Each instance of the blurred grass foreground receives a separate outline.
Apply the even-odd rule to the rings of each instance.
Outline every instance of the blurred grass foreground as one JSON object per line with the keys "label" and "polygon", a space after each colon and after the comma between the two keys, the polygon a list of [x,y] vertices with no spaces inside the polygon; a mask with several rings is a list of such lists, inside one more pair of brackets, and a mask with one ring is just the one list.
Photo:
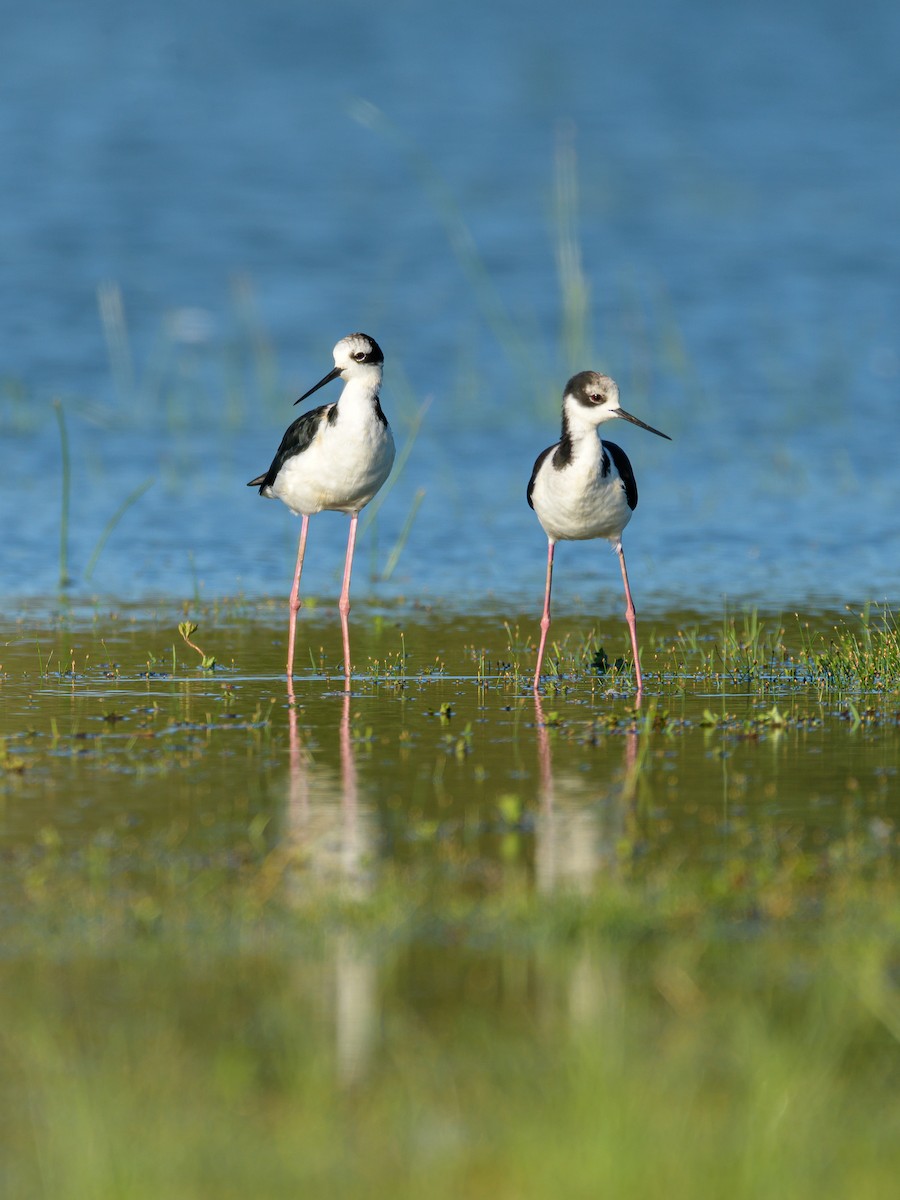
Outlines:
{"label": "blurred grass foreground", "polygon": [[122,848],[107,844],[79,861],[62,862],[52,844],[14,867],[26,892],[18,917],[6,918],[0,1004],[5,1081],[2,1094],[3,1194],[20,1197],[228,1197],[232,1196],[639,1197],[883,1197],[892,1193],[900,1158],[898,1107],[897,880],[867,881],[849,843],[846,869],[807,907],[809,860],[784,852],[735,890],[732,865],[704,882],[672,872],[611,882],[588,898],[515,895],[446,900],[431,885],[398,876],[361,906],[325,900],[286,906],[284,865],[254,854],[248,836],[245,865],[236,873],[223,862],[174,868],[163,899],[110,877],[109,861]]}

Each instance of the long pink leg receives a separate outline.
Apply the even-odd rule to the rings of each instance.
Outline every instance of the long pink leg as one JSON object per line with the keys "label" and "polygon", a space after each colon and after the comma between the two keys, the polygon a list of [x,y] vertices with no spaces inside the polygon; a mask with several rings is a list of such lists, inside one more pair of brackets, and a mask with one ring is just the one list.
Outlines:
{"label": "long pink leg", "polygon": [[555,543],[552,539],[548,539],[548,553],[544,607],[541,622],[541,635],[538,652],[533,687],[536,692],[539,686],[542,661],[544,653],[547,635],[551,622],[550,611],[552,576]]}
{"label": "long pink leg", "polygon": [[305,552],[309,518],[306,514],[302,518],[295,572],[289,602],[290,617],[289,622],[289,636],[287,666],[287,677],[292,679],[295,641],[295,633],[297,614],[301,605],[299,594],[300,580]]}
{"label": "long pink leg", "polygon": [[619,559],[624,586],[626,605],[625,615],[629,627],[633,651],[636,680],[638,693],[642,692],[643,685],[638,644],[636,624],[636,613],[629,585],[624,554],[621,540],[616,540],[614,547]]}
{"label": "long pink leg", "polygon": [[358,513],[352,513],[346,555],[342,588],[338,606],[341,619],[344,659],[345,690],[350,691],[351,668],[348,617],[350,610],[350,600],[349,595],[353,556],[357,529]]}

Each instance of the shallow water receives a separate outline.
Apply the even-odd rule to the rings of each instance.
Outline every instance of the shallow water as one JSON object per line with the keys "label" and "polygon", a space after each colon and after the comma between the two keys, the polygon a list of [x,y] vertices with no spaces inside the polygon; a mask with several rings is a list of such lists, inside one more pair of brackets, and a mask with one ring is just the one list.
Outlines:
{"label": "shallow water", "polygon": [[[656,854],[675,838],[682,854],[726,856],[734,828],[793,821],[804,838],[841,836],[849,813],[895,822],[897,729],[888,697],[804,684],[799,630],[781,634],[786,662],[749,668],[739,662],[703,666],[703,656],[722,639],[723,628],[686,613],[644,623],[646,691],[638,707],[630,672],[599,674],[578,664],[625,654],[627,634],[623,620],[555,622],[548,662],[565,664],[536,702],[530,690],[536,628],[524,615],[511,624],[362,608],[351,620],[355,676],[351,695],[343,693],[338,619],[324,609],[301,613],[297,678],[289,691],[282,675],[285,624],[279,609],[236,607],[207,612],[192,640],[218,663],[207,671],[178,635],[178,610],[149,621],[126,611],[44,628],[5,628],[2,734],[13,767],[2,777],[10,799],[3,818],[4,840],[32,839],[48,824],[81,843],[123,822],[142,838],[160,837],[173,821],[187,821],[198,840],[225,849],[243,826],[258,819],[267,840],[304,839],[306,821],[318,830],[312,842],[336,855],[326,871],[377,884],[381,868],[395,862],[439,863],[443,846],[497,867],[511,836],[517,848],[507,866],[548,887],[582,871],[586,884],[609,864],[633,804]],[[824,637],[847,618],[823,614],[814,626]],[[692,666],[685,629],[698,649]],[[869,707],[878,721],[859,724]],[[547,855],[558,865],[544,872]]]}
{"label": "shallow water", "polygon": [[[718,1195],[741,1177],[748,1195],[765,1195],[788,1172],[798,1196],[821,1194],[821,1130],[831,1130],[830,1172],[858,1195],[896,1159],[891,1119],[896,1060],[891,929],[900,814],[897,692],[811,682],[810,648],[854,618],[822,613],[805,632],[764,616],[757,639],[701,614],[677,611],[643,622],[645,693],[637,706],[631,674],[586,670],[601,648],[611,662],[628,649],[622,618],[556,621],[542,699],[530,693],[536,622],[358,605],[351,615],[354,687],[344,694],[338,615],[322,607],[301,612],[297,677],[287,689],[284,606],[237,604],[192,609],[195,643],[218,664],[205,671],[177,633],[185,607],[83,611],[5,624],[0,632],[0,1002],[9,1087],[2,1090],[4,1183],[17,1195],[135,1194],[295,1194],[299,1186],[347,1196],[439,1194],[496,1195],[497,1179],[520,1196],[545,1197],[615,1179],[622,1195],[645,1195],[679,1167],[678,1195]],[[787,1097],[797,1114],[773,1164],[759,1123],[777,1120]],[[690,1139],[672,1114],[691,1095]]]}

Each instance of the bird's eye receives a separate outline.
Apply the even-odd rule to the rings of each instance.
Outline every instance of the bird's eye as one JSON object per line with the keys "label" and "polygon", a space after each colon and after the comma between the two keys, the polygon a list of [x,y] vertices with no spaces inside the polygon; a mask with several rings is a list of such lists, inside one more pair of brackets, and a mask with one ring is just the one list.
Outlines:
{"label": "bird's eye", "polygon": [[357,361],[360,362],[364,361],[366,357],[366,353],[363,351],[358,351],[353,353],[352,357]]}

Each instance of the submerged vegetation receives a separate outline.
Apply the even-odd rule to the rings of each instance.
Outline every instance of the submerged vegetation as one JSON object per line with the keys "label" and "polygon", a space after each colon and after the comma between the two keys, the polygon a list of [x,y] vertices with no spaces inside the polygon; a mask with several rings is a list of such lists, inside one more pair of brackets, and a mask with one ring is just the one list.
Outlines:
{"label": "submerged vegetation", "polygon": [[620,620],[585,626],[563,616],[543,698],[530,694],[534,620],[469,619],[360,604],[353,612],[354,693],[343,696],[337,623],[315,605],[300,618],[310,664],[288,690],[282,677],[283,606],[240,603],[70,614],[39,628],[24,618],[2,629],[0,776],[2,880],[3,1183],[20,1197],[263,1195],[542,1197],[610,1192],[620,1196],[883,1196],[900,1165],[895,1096],[900,1070],[900,902],[897,773],[900,745],[900,661],[894,617],[886,610],[785,621],[747,612],[712,620],[683,613],[644,622],[646,694],[637,706]]}

